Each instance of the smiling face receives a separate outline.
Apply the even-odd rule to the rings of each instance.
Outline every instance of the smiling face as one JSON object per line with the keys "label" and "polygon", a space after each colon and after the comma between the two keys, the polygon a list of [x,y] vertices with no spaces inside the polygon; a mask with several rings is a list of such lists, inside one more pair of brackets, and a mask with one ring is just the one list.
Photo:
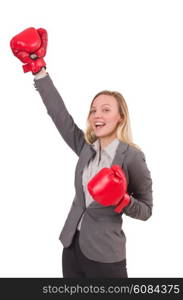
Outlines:
{"label": "smiling face", "polygon": [[116,129],[118,124],[122,119],[119,112],[117,100],[112,96],[108,95],[103,95],[101,94],[95,98],[93,102],[90,110],[89,121],[92,128],[95,134],[100,140],[100,141],[105,140],[105,144],[109,143],[108,142],[113,140],[116,136]]}

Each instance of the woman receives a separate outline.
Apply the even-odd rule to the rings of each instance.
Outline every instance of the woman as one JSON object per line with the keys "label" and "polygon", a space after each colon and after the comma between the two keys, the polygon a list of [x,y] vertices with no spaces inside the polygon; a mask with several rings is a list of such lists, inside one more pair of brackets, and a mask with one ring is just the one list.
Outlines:
{"label": "woman", "polygon": [[[34,84],[40,94],[49,114],[64,140],[79,157],[75,173],[75,196],[69,213],[60,235],[60,240],[64,246],[62,256],[63,277],[87,278],[128,277],[126,265],[126,239],[122,227],[122,217],[123,213],[130,217],[145,221],[152,215],[152,182],[150,172],[147,167],[144,154],[137,145],[132,143],[129,115],[126,103],[122,95],[118,92],[104,91],[97,94],[92,101],[87,119],[88,125],[85,133],[78,127],[69,113],[60,95],[46,70],[46,64],[43,59],[46,53],[47,39],[47,32],[43,29],[28,28],[16,36],[11,41],[12,52],[23,62],[27,64],[23,66],[24,72],[31,71],[35,75]],[[123,190],[119,205],[114,201],[116,189],[110,188],[110,200],[112,199],[112,205],[107,205],[106,198],[108,194],[107,190],[103,183],[103,172],[110,172],[114,175],[114,165],[121,169],[123,179],[119,191]],[[91,195],[87,185],[92,182],[95,191],[96,177],[99,182],[99,187],[103,189],[96,198]],[[108,176],[107,180],[111,180],[112,176]],[[115,178],[113,182],[117,183]]]}

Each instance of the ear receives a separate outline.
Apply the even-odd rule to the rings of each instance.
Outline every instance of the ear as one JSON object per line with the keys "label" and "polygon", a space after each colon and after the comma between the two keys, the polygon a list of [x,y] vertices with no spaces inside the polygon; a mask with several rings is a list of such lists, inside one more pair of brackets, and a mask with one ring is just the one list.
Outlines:
{"label": "ear", "polygon": [[120,124],[123,120],[123,117],[120,116],[119,121]]}

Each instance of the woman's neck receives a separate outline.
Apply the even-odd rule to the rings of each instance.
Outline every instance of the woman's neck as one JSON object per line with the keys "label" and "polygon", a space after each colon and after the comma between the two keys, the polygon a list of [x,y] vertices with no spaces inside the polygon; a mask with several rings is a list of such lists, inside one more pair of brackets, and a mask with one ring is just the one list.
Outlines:
{"label": "woman's neck", "polygon": [[108,146],[116,137],[117,136],[110,136],[112,137],[107,137],[99,138],[100,145],[101,149],[102,149]]}

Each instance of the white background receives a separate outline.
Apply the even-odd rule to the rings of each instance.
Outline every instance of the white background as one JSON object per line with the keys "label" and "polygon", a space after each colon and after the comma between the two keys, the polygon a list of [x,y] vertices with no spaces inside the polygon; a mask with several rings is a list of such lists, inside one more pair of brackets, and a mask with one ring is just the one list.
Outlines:
{"label": "white background", "polygon": [[70,208],[74,195],[74,174],[77,157],[64,142],[48,114],[40,97],[33,85],[33,77],[31,73],[23,74],[22,63],[12,54],[9,44],[11,38],[28,27],[44,27],[49,33],[48,49],[46,57],[47,69],[75,121],[83,130],[86,126],[86,118],[91,100],[96,93],[104,89],[117,90],[124,95],[129,109],[134,140],[143,150],[153,181],[154,208],[152,217],[145,222],[124,216],[124,229],[127,239],[127,264],[129,277],[183,277],[183,249],[182,234],[183,222],[182,171],[183,167],[182,150],[182,103],[183,99],[182,78],[183,70],[182,1],[144,0],[79,0],[35,1],[27,2],[19,0],[15,1],[6,0],[1,4],[0,17],[0,72],[1,76],[0,103],[0,277],[62,277],[62,269],[61,262],[62,246],[58,238]]}

